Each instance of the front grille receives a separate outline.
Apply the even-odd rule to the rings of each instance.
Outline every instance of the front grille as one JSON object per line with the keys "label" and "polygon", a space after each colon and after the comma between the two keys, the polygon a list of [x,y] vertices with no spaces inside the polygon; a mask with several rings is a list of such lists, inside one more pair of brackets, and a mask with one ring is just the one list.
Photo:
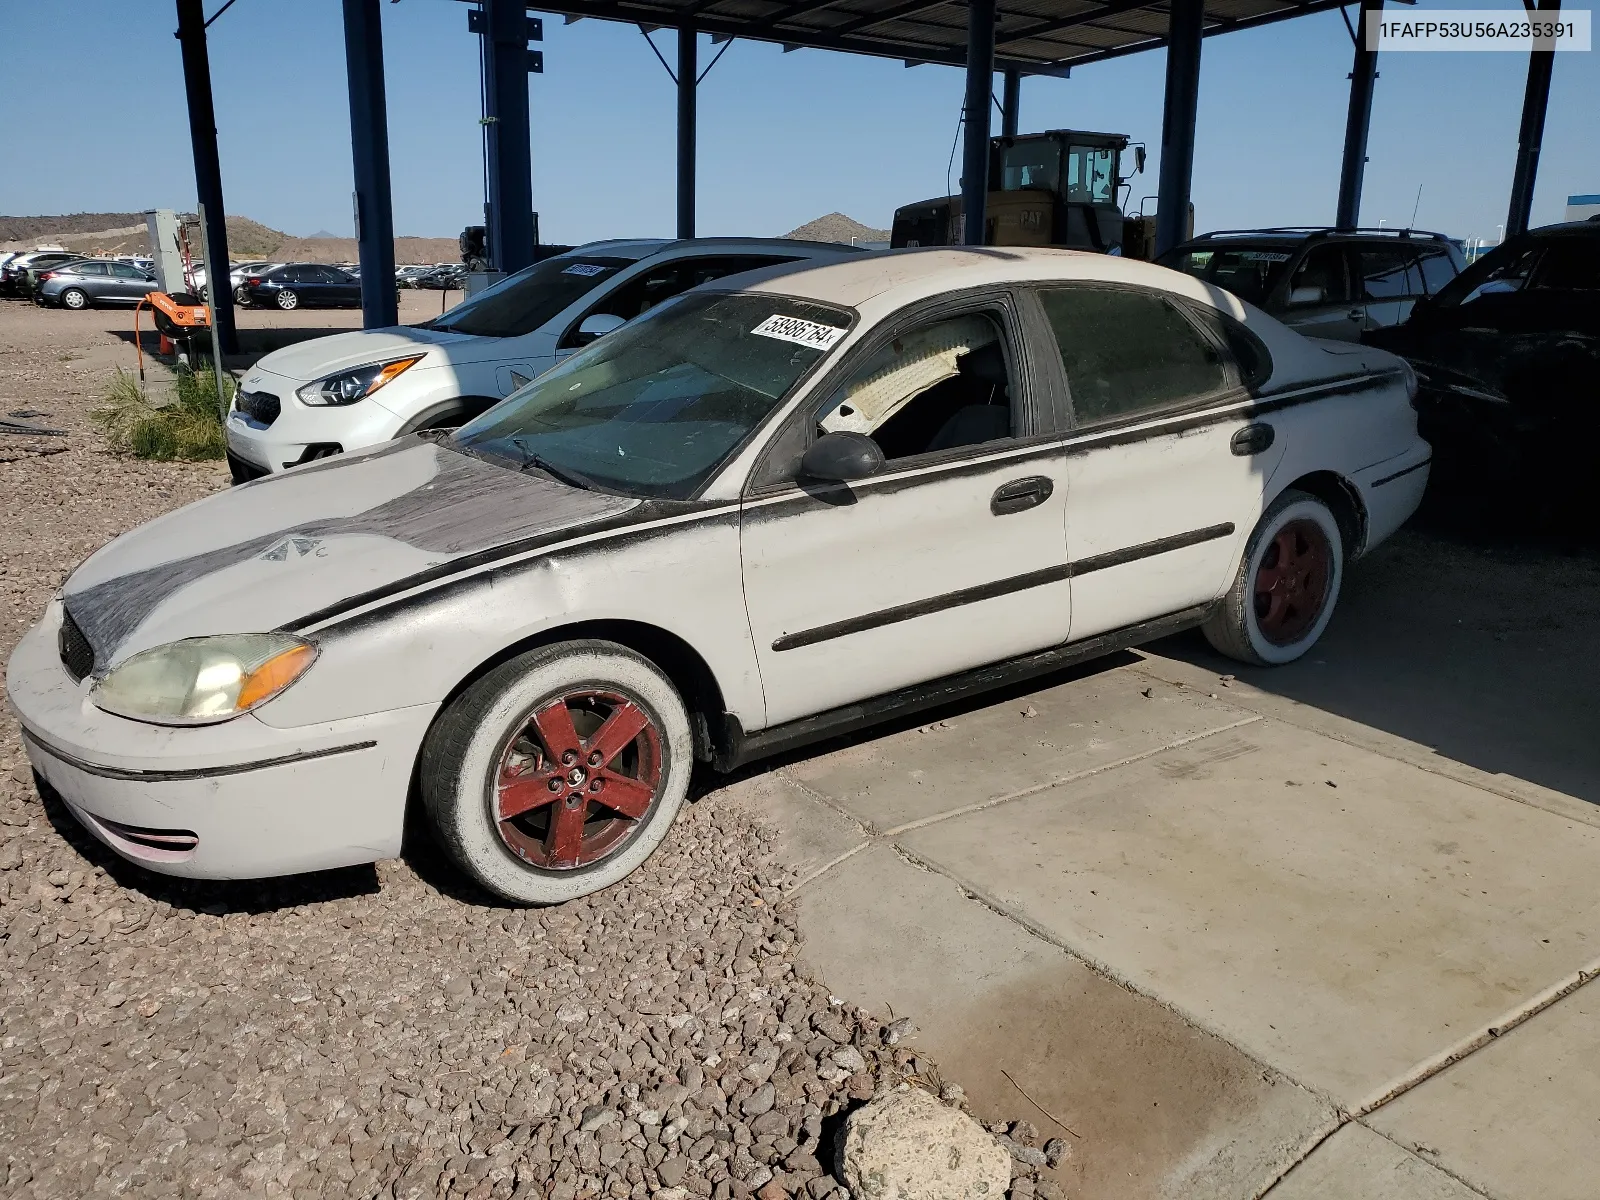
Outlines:
{"label": "front grille", "polygon": [[263,426],[270,426],[280,414],[281,404],[279,397],[273,393],[239,391],[236,400],[236,408]]}
{"label": "front grille", "polygon": [[58,635],[58,647],[63,665],[74,682],[79,682],[93,670],[95,658],[92,646],[70,613],[64,610],[62,623]]}

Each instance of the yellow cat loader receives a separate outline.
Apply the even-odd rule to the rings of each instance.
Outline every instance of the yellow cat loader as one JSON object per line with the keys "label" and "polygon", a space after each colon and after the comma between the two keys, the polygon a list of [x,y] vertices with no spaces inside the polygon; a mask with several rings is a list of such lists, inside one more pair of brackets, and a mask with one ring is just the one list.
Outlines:
{"label": "yellow cat loader", "polygon": [[[984,243],[999,246],[1058,246],[1145,258],[1153,256],[1154,216],[1125,215],[1118,201],[1119,193],[1145,166],[1145,146],[1133,143],[1134,169],[1129,175],[1122,175],[1122,156],[1131,146],[1127,135],[1067,130],[1054,130],[1033,134],[992,138]],[[896,211],[890,239],[893,247],[960,245],[962,226],[962,198],[956,194],[906,205]]]}

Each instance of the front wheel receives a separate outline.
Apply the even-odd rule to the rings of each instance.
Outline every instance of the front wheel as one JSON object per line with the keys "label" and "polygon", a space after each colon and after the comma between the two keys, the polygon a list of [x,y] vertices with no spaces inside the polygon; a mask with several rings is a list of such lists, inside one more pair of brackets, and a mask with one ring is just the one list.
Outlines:
{"label": "front wheel", "polygon": [[1341,587],[1344,551],[1339,525],[1327,505],[1311,494],[1290,488],[1269,507],[1249,538],[1238,574],[1218,611],[1202,627],[1213,648],[1239,661],[1256,665],[1282,665],[1300,658],[1317,642],[1331,617]]}
{"label": "front wheel", "polygon": [[283,311],[291,311],[297,308],[299,304],[299,296],[293,291],[285,288],[277,293],[275,302],[278,308]]}
{"label": "front wheel", "polygon": [[477,680],[440,717],[423,748],[420,777],[423,802],[441,843],[462,869],[490,891],[519,904],[554,904],[596,892],[623,879],[648,858],[666,834],[687,793],[693,760],[689,718],[674,686],[655,665],[621,645],[587,640],[560,643],[518,655]]}
{"label": "front wheel", "polygon": [[72,310],[83,310],[89,306],[89,301],[86,292],[76,288],[69,288],[62,292],[60,298],[63,306]]}

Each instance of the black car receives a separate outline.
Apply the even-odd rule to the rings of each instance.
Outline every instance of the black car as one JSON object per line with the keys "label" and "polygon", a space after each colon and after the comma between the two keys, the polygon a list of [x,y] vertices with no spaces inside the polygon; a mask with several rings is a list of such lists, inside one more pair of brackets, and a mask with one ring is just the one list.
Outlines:
{"label": "black car", "polygon": [[1530,230],[1484,255],[1398,327],[1370,332],[1364,340],[1405,357],[1418,372],[1419,429],[1437,447],[1433,479],[1442,488],[1483,497],[1536,499],[1543,517],[1569,525],[1556,510],[1597,512],[1595,475],[1600,463],[1600,218]]}
{"label": "black car", "polygon": [[359,307],[361,303],[361,287],[359,279],[338,268],[321,264],[291,263],[272,268],[262,273],[245,276],[239,289],[250,304],[272,306],[287,311],[306,306],[341,307]]}
{"label": "black car", "polygon": [[1213,232],[1173,248],[1158,259],[1161,265],[1180,270],[1234,293],[1305,335],[1349,341],[1359,340],[1366,332],[1404,322],[1417,302],[1444,289],[1466,264],[1460,246],[1441,234],[1410,230],[1370,230],[1338,231],[1326,228],[1293,228]]}

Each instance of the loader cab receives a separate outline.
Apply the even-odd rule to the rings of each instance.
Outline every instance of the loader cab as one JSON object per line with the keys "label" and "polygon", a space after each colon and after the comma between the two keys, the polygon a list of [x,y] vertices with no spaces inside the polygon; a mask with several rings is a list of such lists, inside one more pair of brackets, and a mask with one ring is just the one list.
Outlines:
{"label": "loader cab", "polygon": [[1123,215],[1118,203],[1122,153],[1130,145],[1127,136],[1054,129],[1044,133],[994,139],[992,143],[986,241],[994,245],[1066,246],[1120,254],[1123,240]]}

